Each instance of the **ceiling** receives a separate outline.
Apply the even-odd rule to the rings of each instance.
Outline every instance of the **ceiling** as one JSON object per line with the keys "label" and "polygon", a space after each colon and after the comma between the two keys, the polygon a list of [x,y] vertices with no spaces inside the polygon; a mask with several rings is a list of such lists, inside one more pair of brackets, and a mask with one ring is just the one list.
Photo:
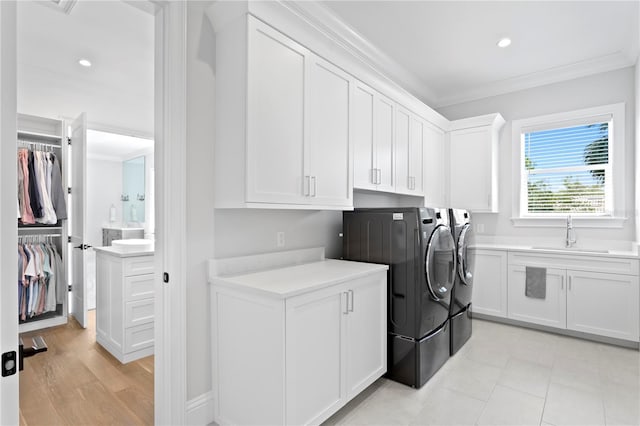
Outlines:
{"label": "ceiling", "polygon": [[[151,137],[153,133],[154,16],[123,1],[92,1],[86,0],[60,2],[72,6],[69,13],[65,13],[64,8],[55,6],[53,1],[18,1],[18,45],[17,49],[18,87],[18,112],[54,118],[74,118],[85,111],[90,128],[105,130],[131,135]],[[82,58],[88,58],[93,64],[90,68],[81,67],[77,61]]]}
{"label": "ceiling", "polygon": [[[639,1],[376,1],[326,1],[321,3],[329,13],[342,21],[377,51],[377,63],[383,71],[433,108],[633,65],[638,55],[639,35],[638,25]],[[68,14],[52,1],[18,1],[18,112],[51,117],[73,118],[86,111],[91,128],[150,138],[153,133],[153,15],[140,9],[146,1],[119,1],[69,0],[59,3],[71,8]],[[506,50],[496,47],[497,39],[509,36],[514,42]],[[94,62],[92,68],[83,68],[76,63],[83,56]]]}
{"label": "ceiling", "polygon": [[153,151],[153,140],[93,130],[87,130],[88,152],[88,158],[92,158],[105,160],[120,161],[126,160],[138,155],[143,155]]}
{"label": "ceiling", "polygon": [[[405,80],[404,86],[432,107],[442,106],[633,65],[638,55],[639,33],[638,25],[639,1],[608,1],[329,1],[323,2],[334,14],[391,59],[401,65],[414,78]],[[496,43],[502,37],[510,37],[513,45],[504,49],[497,48]]]}

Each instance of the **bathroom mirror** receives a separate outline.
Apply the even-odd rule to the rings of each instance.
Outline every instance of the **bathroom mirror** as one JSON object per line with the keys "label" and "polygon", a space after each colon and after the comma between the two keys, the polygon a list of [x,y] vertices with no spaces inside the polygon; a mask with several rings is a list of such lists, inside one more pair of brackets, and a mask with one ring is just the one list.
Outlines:
{"label": "bathroom mirror", "polygon": [[123,204],[123,221],[128,222],[141,223],[145,221],[145,157],[141,156],[127,160],[123,162],[123,192],[121,197]]}

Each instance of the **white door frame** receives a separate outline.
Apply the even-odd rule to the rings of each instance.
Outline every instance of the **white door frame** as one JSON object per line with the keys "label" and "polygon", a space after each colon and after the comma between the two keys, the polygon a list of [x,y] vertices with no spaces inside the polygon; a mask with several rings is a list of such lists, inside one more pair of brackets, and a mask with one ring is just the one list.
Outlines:
{"label": "white door frame", "polygon": [[[13,206],[16,198],[17,169],[16,162],[16,143],[9,143],[16,140],[17,101],[16,86],[16,2],[0,1],[0,283],[3,283],[0,304],[0,353],[17,351],[18,341],[17,278],[17,239],[16,210]],[[18,374],[6,377],[0,377],[0,425],[14,425],[19,423],[19,409]],[[12,281],[16,285],[8,285]]]}
{"label": "white door frame", "polygon": [[[187,10],[186,1],[162,2],[156,15],[155,36],[155,138],[156,238],[155,345],[155,424],[181,425],[186,423],[187,372],[186,363],[186,189],[186,27]],[[169,283],[163,283],[163,274],[168,273]]]}
{"label": "white door frame", "polygon": [[[155,384],[155,424],[177,425],[186,423],[186,273],[185,267],[186,239],[186,27],[186,2],[154,2],[158,9],[155,18],[155,147],[157,163],[155,180],[156,188],[156,241]],[[0,1],[0,138],[0,214],[0,282],[7,283],[17,280],[17,240],[16,211],[12,204],[16,199],[16,145],[7,142],[16,138],[17,97],[16,92],[16,1]],[[18,374],[0,378],[0,424],[19,424]],[[0,351],[16,351],[18,331],[17,304],[0,303]],[[17,285],[3,288],[3,300],[17,300]],[[170,280],[168,284],[162,282],[163,272],[169,273]]]}

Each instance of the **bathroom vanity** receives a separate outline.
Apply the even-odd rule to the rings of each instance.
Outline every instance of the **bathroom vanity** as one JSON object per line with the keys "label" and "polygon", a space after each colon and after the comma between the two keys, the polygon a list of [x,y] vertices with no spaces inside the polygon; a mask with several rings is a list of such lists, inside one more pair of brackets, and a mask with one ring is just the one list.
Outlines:
{"label": "bathroom vanity", "polygon": [[112,247],[96,247],[96,325],[96,341],[122,363],[127,363],[154,353],[154,253],[153,245],[116,245]]}

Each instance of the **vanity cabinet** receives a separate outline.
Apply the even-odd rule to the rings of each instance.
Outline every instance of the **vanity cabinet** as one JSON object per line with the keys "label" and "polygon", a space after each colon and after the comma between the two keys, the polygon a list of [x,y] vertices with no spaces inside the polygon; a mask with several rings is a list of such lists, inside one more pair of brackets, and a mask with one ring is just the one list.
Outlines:
{"label": "vanity cabinet", "polygon": [[267,24],[249,15],[244,15],[217,34],[216,119],[215,196],[217,207],[348,209],[353,208],[351,173],[351,141],[350,124],[353,79],[349,75]]}
{"label": "vanity cabinet", "polygon": [[395,103],[362,82],[356,81],[354,97],[354,117],[353,124],[354,146],[354,188],[393,192],[395,188],[394,143],[394,131]]}
{"label": "vanity cabinet", "polygon": [[[509,252],[508,297],[508,318],[547,326],[637,342],[639,338],[640,318],[640,302],[637,259],[611,258],[565,254],[553,255],[539,253]],[[546,294],[544,299],[525,296],[526,266],[546,268]]]}
{"label": "vanity cabinet", "polygon": [[507,251],[503,250],[494,250],[470,249],[469,254],[475,257],[475,267],[473,273],[474,279],[472,289],[472,308],[473,312],[489,315],[496,317],[507,317]]}
{"label": "vanity cabinet", "polygon": [[505,122],[504,118],[499,114],[491,114],[472,118],[452,121],[449,136],[449,179],[450,205],[455,208],[461,208],[476,212],[498,212],[498,153],[499,132]]}
{"label": "vanity cabinet", "polygon": [[386,372],[387,349],[386,316],[387,305],[386,266],[344,261],[329,260],[241,276],[213,278],[212,299],[214,343],[214,374],[216,409],[215,421],[221,424],[320,424]]}
{"label": "vanity cabinet", "polygon": [[403,108],[398,107],[396,111],[396,133],[395,150],[396,192],[411,195],[415,195],[419,196],[423,195],[423,142],[424,132],[422,120],[414,114]]}
{"label": "vanity cabinet", "polygon": [[153,252],[138,253],[121,251],[112,247],[96,248],[96,341],[122,363],[127,363],[154,353],[154,257]]}

